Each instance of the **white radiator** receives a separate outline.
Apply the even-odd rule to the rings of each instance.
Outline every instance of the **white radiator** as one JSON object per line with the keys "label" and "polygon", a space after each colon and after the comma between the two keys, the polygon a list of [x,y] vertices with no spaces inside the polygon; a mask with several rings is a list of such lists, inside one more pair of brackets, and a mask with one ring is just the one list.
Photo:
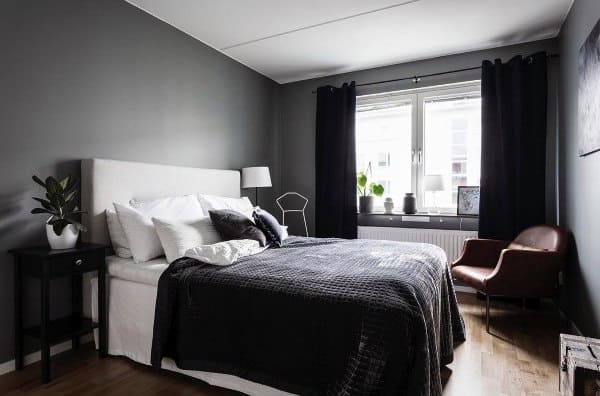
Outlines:
{"label": "white radiator", "polygon": [[477,231],[442,230],[434,229],[401,228],[389,227],[376,227],[358,226],[358,239],[372,239],[427,243],[439,246],[445,251],[448,258],[448,262],[451,263],[459,256],[462,250],[464,240],[468,238],[477,238]]}

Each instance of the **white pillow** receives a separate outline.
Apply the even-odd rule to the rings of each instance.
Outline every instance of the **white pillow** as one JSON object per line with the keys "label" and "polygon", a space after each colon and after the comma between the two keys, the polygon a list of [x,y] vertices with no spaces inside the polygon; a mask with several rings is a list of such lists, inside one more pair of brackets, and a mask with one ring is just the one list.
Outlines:
{"label": "white pillow", "polygon": [[131,258],[132,256],[131,251],[129,247],[129,242],[126,235],[120,222],[117,214],[114,208],[107,208],[105,212],[106,213],[107,225],[113,249],[116,255],[123,258]]}
{"label": "white pillow", "polygon": [[113,203],[121,224],[129,242],[131,253],[135,262],[144,262],[159,256],[163,255],[163,249],[153,224],[151,218],[142,213],[136,209],[116,203]]}
{"label": "white pillow", "polygon": [[198,200],[207,216],[210,210],[218,210],[227,209],[234,210],[243,214],[247,217],[253,220],[252,215],[254,208],[248,197],[234,198],[216,196],[203,194],[198,194]]}
{"label": "white pillow", "polygon": [[187,250],[202,245],[210,245],[223,241],[209,217],[205,217],[201,219],[194,221],[164,219],[153,217],[152,220],[168,261],[170,263],[179,258],[184,256]]}
{"label": "white pillow", "polygon": [[289,238],[288,230],[288,226],[281,226],[282,230],[281,240],[283,241],[284,240],[288,238]]}
{"label": "white pillow", "polygon": [[151,219],[153,217],[176,219],[183,219],[191,221],[205,217],[204,213],[195,195],[188,195],[184,196],[169,197],[147,200],[130,200],[131,207],[115,203],[114,204],[118,217],[128,241],[132,256],[136,262],[144,262],[164,254],[163,249]]}
{"label": "white pillow", "polygon": [[172,219],[193,219],[195,220],[208,215],[203,210],[196,195],[183,195],[185,196],[166,197],[154,199],[144,200],[133,199],[129,201],[130,206],[152,217],[164,217]]}

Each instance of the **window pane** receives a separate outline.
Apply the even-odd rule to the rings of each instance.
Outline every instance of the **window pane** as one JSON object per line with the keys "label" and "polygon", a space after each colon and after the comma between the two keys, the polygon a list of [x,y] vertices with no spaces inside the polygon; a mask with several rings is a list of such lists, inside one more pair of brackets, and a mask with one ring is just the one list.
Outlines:
{"label": "window pane", "polygon": [[457,186],[462,185],[478,186],[480,182],[481,117],[481,100],[479,96],[466,97],[462,94],[460,97],[439,99],[432,98],[424,100],[423,109],[424,143],[424,170],[425,178],[429,175],[442,175],[444,183],[445,190],[440,192],[424,191],[424,207],[429,208],[436,207],[448,211],[454,211],[457,203]]}
{"label": "window pane", "polygon": [[376,198],[375,205],[381,208],[385,197],[392,197],[397,206],[401,205],[401,201],[404,194],[412,191],[411,182],[412,118],[412,102],[405,102],[386,108],[372,107],[366,110],[358,109],[356,117],[357,151],[357,171],[365,171],[370,161],[373,174],[369,181],[382,184],[385,189],[383,198]]}

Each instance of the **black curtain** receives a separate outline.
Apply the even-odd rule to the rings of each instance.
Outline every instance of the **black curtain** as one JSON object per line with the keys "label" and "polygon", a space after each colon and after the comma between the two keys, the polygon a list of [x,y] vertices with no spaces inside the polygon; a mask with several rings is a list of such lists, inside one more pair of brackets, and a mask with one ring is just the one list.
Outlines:
{"label": "black curtain", "polygon": [[521,231],[529,226],[545,223],[545,177],[547,78],[546,53],[541,52],[525,58],[518,56],[511,59],[508,63],[484,61],[482,65],[482,127],[481,178],[479,232],[479,237],[511,240]]}
{"label": "black curtain", "polygon": [[316,130],[315,172],[316,182],[316,237],[336,237],[352,239],[357,237],[356,177],[355,111],[356,107],[356,96],[355,83],[346,83],[340,88],[329,86],[319,87],[317,91]]}

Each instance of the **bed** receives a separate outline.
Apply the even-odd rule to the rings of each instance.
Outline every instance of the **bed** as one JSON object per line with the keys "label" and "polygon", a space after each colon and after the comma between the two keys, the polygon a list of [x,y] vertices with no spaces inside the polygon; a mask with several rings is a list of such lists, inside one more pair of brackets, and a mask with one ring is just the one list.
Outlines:
{"label": "bed", "polygon": [[[166,353],[161,353],[158,362],[152,362],[152,347],[157,345],[155,337],[170,326],[157,323],[162,315],[155,312],[159,283],[167,284],[163,281],[171,268],[163,258],[136,264],[131,260],[111,256],[107,258],[108,274],[108,351],[109,355],[124,356],[143,364],[150,364],[198,378],[210,384],[239,391],[251,395],[285,395],[309,392],[271,377],[220,366],[176,364]],[[390,263],[392,254],[371,261],[379,274],[377,281],[391,294],[395,294],[400,283],[396,285],[386,279],[394,265],[410,262],[405,268],[407,279],[412,272],[412,282],[402,286],[402,291],[413,303],[408,305],[410,315],[424,306],[423,314],[427,327],[411,334],[423,333],[429,354],[426,359],[406,343],[414,357],[410,364],[432,364],[432,369],[423,374],[433,385],[418,393],[435,395],[441,392],[439,381],[439,366],[452,360],[452,340],[464,338],[464,329],[457,308],[451,280],[447,276],[445,256],[441,250],[429,245],[388,243],[360,242],[350,246],[348,241],[331,240],[340,254],[354,247],[356,256],[362,250],[389,251],[402,258]],[[134,199],[202,193],[239,198],[239,171],[203,169],[96,159],[82,161],[82,207],[89,212],[84,221],[90,230],[85,237],[91,242],[110,244],[103,211],[115,202],[124,202]],[[298,266],[287,268],[304,282],[289,282],[284,276],[274,288],[286,293],[295,288],[293,298],[296,303],[322,297],[317,293],[304,293],[314,281],[312,274],[319,271],[321,267],[305,270]],[[246,282],[243,263],[230,271],[213,272],[227,278],[217,279],[218,284],[226,279],[246,285],[246,291],[264,289],[264,284]],[[285,248],[277,252],[268,249],[263,256],[258,255],[248,262],[257,267],[270,259],[280,261]],[[444,265],[431,266],[437,272],[435,279],[442,279],[441,285],[426,282],[430,278],[423,257],[433,258]],[[89,290],[85,295],[94,318],[98,314],[93,303],[97,292],[95,280],[91,278]],[[295,248],[316,252],[321,242],[297,238]],[[364,333],[370,336],[357,343],[358,349],[373,342],[374,334]],[[429,292],[442,296],[441,303],[426,301]],[[202,283],[203,274],[211,268],[195,270],[196,281]],[[370,300],[371,290],[363,296],[367,305],[377,304],[377,297]],[[353,276],[364,271],[359,264],[353,266]],[[298,343],[300,347],[290,352],[301,353],[306,344]],[[324,393],[337,394],[346,392],[330,389]],[[231,310],[236,315],[243,315],[243,303],[239,311]],[[307,260],[308,253],[301,253],[299,260]],[[210,283],[204,283],[201,290],[212,288]],[[224,315],[218,318],[226,322],[232,320]],[[187,366],[196,368],[190,371],[178,368]],[[344,282],[339,282],[337,289],[344,289]],[[194,313],[200,316],[207,313],[201,310]],[[352,294],[352,289],[347,289],[344,296]],[[277,340],[285,348],[285,339]],[[417,350],[423,349],[420,344],[414,343]],[[265,266],[266,276],[272,266]],[[338,274],[346,269],[337,267]],[[306,327],[310,333],[316,328]],[[392,304],[385,309],[396,309]],[[218,328],[212,336],[218,337]],[[243,268],[237,274],[235,268]],[[187,264],[182,263],[182,272]],[[321,250],[324,257],[327,250]],[[325,313],[321,320],[327,320]]]}
{"label": "bed", "polygon": [[[106,223],[105,210],[115,202],[127,202],[131,199],[137,199],[202,193],[228,197],[240,197],[240,175],[238,171],[207,169],[104,159],[84,159],[81,163],[82,208],[87,212],[82,219],[89,231],[82,236],[89,242],[111,245]],[[158,278],[167,265],[166,261],[159,259],[143,265],[134,263],[132,259],[123,259],[110,255],[107,259],[108,319],[108,355],[127,357],[138,363],[150,365],[150,359]],[[162,368],[195,377],[213,385],[235,390],[251,395],[280,396],[288,393],[234,376],[216,373],[180,370],[172,361],[166,359]],[[97,315],[97,281],[88,277],[84,281],[84,313],[94,319]]]}

